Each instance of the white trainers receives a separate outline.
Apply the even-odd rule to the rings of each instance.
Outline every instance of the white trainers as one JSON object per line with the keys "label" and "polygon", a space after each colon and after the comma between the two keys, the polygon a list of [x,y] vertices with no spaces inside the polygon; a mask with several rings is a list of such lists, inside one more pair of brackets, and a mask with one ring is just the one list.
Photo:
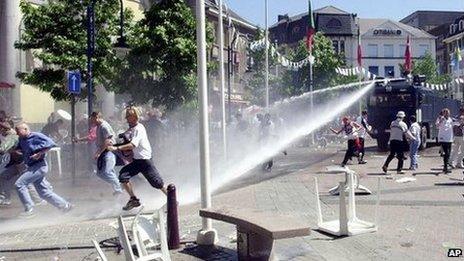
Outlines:
{"label": "white trainers", "polygon": [[0,200],[0,206],[7,206],[11,205],[11,200],[3,198],[3,199]]}
{"label": "white trainers", "polygon": [[33,208],[30,209],[23,212],[18,216],[21,218],[31,218],[35,216],[36,214]]}
{"label": "white trainers", "polygon": [[67,204],[62,210],[61,208],[62,212],[66,213],[72,210],[74,206],[75,205],[73,205],[69,203],[67,203]]}
{"label": "white trainers", "polygon": [[37,206],[42,206],[47,205],[47,202],[44,200],[39,201],[41,202],[34,203],[36,207]]}

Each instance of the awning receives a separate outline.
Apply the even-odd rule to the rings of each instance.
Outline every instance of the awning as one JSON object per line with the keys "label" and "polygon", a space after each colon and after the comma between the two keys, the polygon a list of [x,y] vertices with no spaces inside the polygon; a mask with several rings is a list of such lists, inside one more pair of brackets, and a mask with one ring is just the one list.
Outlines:
{"label": "awning", "polygon": [[0,89],[3,88],[14,88],[15,86],[15,84],[13,83],[4,82],[0,82]]}

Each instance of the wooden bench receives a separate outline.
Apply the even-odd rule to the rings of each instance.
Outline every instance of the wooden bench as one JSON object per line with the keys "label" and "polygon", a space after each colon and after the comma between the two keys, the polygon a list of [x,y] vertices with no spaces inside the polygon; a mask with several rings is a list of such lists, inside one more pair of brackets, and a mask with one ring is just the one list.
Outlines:
{"label": "wooden bench", "polygon": [[224,208],[206,209],[200,209],[200,216],[217,220],[236,225],[237,231],[237,251],[239,260],[272,260],[273,256],[273,252],[274,240],[280,239],[306,236],[310,235],[310,228],[306,223],[291,216],[285,216],[272,212],[259,212],[255,210],[243,209],[233,209],[222,207]]}

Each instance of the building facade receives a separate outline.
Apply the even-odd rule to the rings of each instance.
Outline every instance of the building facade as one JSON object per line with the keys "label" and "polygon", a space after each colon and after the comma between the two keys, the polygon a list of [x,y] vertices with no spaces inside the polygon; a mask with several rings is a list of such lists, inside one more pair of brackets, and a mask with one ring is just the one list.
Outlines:
{"label": "building facade", "polygon": [[[453,79],[460,78],[464,78],[464,62],[462,58],[462,52],[461,55],[461,62],[457,57],[459,53],[458,50],[459,47],[459,51],[464,49],[464,16],[458,18],[452,23],[448,27],[448,32],[447,36],[443,41],[448,54],[446,57],[448,66],[447,69],[447,73],[450,73]],[[454,94],[456,98],[463,99],[464,84],[455,82]]]}
{"label": "building facade", "polygon": [[426,31],[432,35],[436,37],[436,59],[440,74],[447,73],[449,66],[449,58],[448,60],[449,53],[443,40],[448,37],[449,31],[449,25],[453,23],[457,19],[462,16],[464,16],[464,12],[454,11],[417,11],[400,20],[400,22]]}
{"label": "building facade", "polygon": [[[328,6],[314,10],[314,14],[316,31],[321,32],[332,41],[335,52],[339,54],[349,67],[356,64],[357,50],[357,42],[358,30],[356,14],[352,14],[332,6]],[[296,46],[301,40],[306,38],[306,33],[308,22],[308,13],[304,13],[291,17],[287,15],[278,15],[278,22],[269,28],[270,38],[273,42],[275,41],[279,44],[285,44],[291,47]]]}
{"label": "building facade", "polygon": [[[70,110],[69,102],[55,102],[48,93],[41,91],[33,86],[22,84],[16,77],[17,72],[31,71],[35,68],[43,66],[38,60],[34,58],[30,51],[25,52],[14,48],[14,43],[20,39],[22,27],[21,22],[22,17],[19,7],[19,0],[0,0],[0,47],[0,64],[10,66],[0,66],[0,110],[6,110],[8,114],[17,116],[30,123],[44,123],[51,112],[61,109]],[[242,102],[243,83],[242,79],[247,67],[247,42],[243,40],[247,36],[255,33],[256,27],[229,9],[230,18],[233,28],[228,28],[228,18],[224,19],[225,50],[227,59],[227,50],[231,42],[231,97],[238,102]],[[114,93],[109,92],[102,86],[95,86],[97,99],[95,109],[101,110],[106,116],[114,114],[115,97]],[[157,2],[157,0],[124,0],[122,4],[133,12],[135,21],[143,18],[143,12]],[[213,24],[216,32],[218,10],[216,1],[206,0],[206,9],[207,19]],[[217,75],[211,74],[210,87],[212,91],[212,100],[217,99],[218,84]],[[210,49],[208,58],[211,60],[218,59],[218,48],[217,44]],[[87,113],[85,103],[78,103],[77,108],[77,113]],[[44,0],[28,0],[32,3],[39,5],[48,3]],[[194,10],[196,1],[186,0],[187,4]],[[233,38],[239,38],[234,43]]]}
{"label": "building facade", "polygon": [[401,65],[404,64],[407,39],[409,35],[412,56],[413,60],[421,59],[426,53],[430,53],[435,58],[435,37],[424,31],[414,27],[398,22],[386,19],[360,19],[359,21],[360,28],[363,64],[363,67],[367,69],[372,73],[384,77],[402,77]]}

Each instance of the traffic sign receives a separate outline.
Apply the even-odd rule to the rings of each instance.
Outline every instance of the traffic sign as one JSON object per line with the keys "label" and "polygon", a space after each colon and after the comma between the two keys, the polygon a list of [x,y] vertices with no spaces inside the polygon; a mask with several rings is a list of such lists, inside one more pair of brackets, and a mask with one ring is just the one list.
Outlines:
{"label": "traffic sign", "polygon": [[81,90],[81,75],[80,71],[76,70],[77,71],[68,71],[67,75],[67,79],[68,91],[73,94],[80,94]]}

